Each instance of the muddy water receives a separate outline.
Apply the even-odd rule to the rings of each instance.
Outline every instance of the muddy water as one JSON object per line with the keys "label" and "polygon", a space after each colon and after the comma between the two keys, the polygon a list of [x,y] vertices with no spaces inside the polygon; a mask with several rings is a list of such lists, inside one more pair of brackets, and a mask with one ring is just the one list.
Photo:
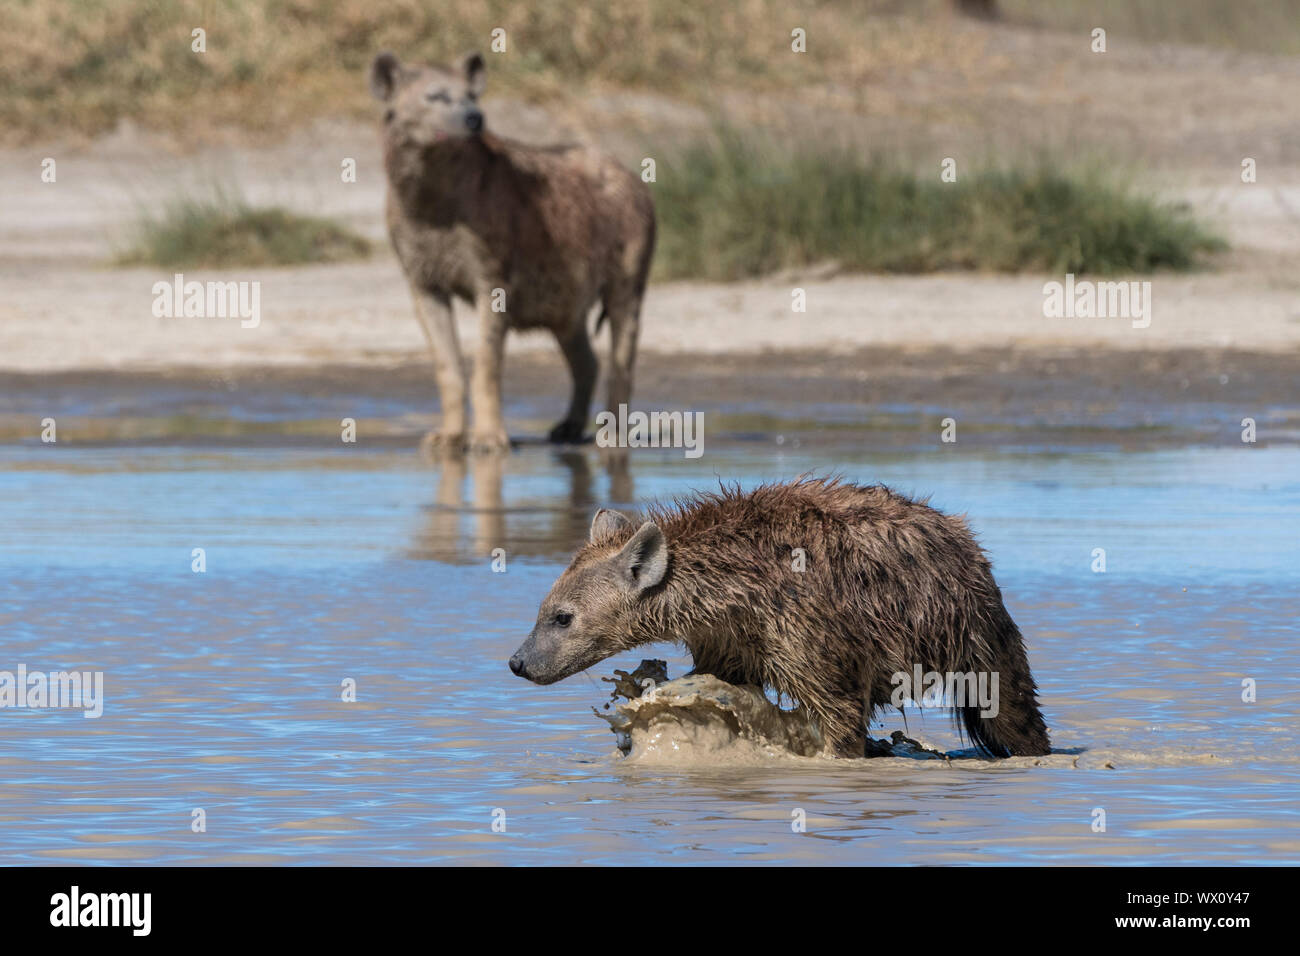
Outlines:
{"label": "muddy water", "polygon": [[[971,862],[1300,863],[1300,666],[1297,662],[1300,448],[1235,445],[1124,452],[1102,448],[957,451],[960,445],[873,455],[869,436],[840,433],[824,442],[757,432],[714,440],[698,461],[665,450],[634,454],[628,473],[606,474],[592,450],[517,449],[505,464],[435,465],[402,446],[16,444],[0,450],[0,669],[103,671],[104,716],[91,720],[72,710],[0,710],[0,862],[323,863]],[[843,762],[728,751],[649,762],[622,758],[608,725],[591,712],[610,696],[599,676],[659,655],[676,678],[690,666],[673,647],[654,647],[545,689],[517,680],[505,664],[597,506],[715,486],[717,475],[747,483],[833,468],[853,480],[886,482],[968,515],[992,555],[1011,610],[1025,632],[1057,753],[1038,761],[883,759]],[[909,711],[872,728],[875,737],[899,729],[942,749],[958,746],[943,711]],[[1258,701],[1241,701],[1241,682],[1256,679]],[[493,572],[490,550],[505,548],[505,573]],[[1092,572],[1094,548],[1106,549],[1106,573]],[[192,572],[193,548],[205,549],[206,572]],[[340,700],[347,679],[356,682],[356,703]]]}

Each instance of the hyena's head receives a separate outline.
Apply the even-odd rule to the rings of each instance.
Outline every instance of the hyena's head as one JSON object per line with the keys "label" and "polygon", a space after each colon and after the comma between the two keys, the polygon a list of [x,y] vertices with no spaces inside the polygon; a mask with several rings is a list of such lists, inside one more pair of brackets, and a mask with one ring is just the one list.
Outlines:
{"label": "hyena's head", "polygon": [[634,524],[619,512],[602,509],[596,513],[588,543],[582,548],[542,602],[533,631],[508,662],[513,673],[539,684],[552,684],[638,644],[634,622],[648,593],[662,582],[668,569],[668,546],[661,528],[648,521],[628,537]]}
{"label": "hyena's head", "polygon": [[381,52],[372,62],[369,81],[372,94],[384,104],[385,134],[393,140],[418,147],[430,146],[442,140],[470,138],[482,132],[485,124],[484,115],[477,102],[485,86],[485,66],[483,57],[477,53],[466,55],[457,68],[405,66],[391,52]]}

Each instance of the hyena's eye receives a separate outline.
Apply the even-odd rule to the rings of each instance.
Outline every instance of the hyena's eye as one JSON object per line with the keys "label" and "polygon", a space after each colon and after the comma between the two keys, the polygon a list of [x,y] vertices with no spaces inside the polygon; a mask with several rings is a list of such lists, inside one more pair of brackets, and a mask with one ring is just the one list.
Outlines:
{"label": "hyena's eye", "polygon": [[432,102],[438,102],[438,101],[450,103],[451,99],[449,94],[444,91],[428,91],[425,97],[427,101]]}
{"label": "hyena's eye", "polygon": [[573,614],[566,612],[557,612],[553,618],[553,622],[560,627],[566,627],[570,626],[573,620]]}

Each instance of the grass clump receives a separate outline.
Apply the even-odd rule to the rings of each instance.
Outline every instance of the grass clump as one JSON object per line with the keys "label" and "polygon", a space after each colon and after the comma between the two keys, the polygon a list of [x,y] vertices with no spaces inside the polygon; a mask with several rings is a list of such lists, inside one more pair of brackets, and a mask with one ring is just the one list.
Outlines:
{"label": "grass clump", "polygon": [[710,140],[697,142],[660,162],[654,189],[660,226],[657,267],[660,278],[740,279],[831,260],[847,271],[922,273],[944,270],[1100,274],[1194,268],[1203,255],[1226,247],[1180,206],[1161,202],[1095,174],[1071,174],[1041,164],[1031,169],[996,169],[960,173],[957,182],[941,183],[938,170],[924,178],[877,157],[863,157],[846,149],[791,146],[725,129]]}
{"label": "grass clump", "polygon": [[300,215],[278,207],[258,208],[220,194],[211,198],[181,198],[167,204],[160,215],[145,215],[138,221],[132,243],[114,260],[117,265],[156,265],[169,268],[198,267],[210,268],[284,266],[345,261],[363,258],[371,253],[371,242],[332,220]]}

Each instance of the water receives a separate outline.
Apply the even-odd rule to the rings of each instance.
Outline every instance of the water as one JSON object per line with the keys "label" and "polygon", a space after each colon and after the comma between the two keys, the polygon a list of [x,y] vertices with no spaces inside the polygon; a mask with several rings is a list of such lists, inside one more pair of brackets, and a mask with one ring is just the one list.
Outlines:
{"label": "water", "polygon": [[[104,671],[105,713],[93,721],[72,710],[0,710],[0,863],[705,863],[761,861],[855,863],[1300,863],[1300,671],[1296,656],[1300,447],[960,450],[958,445],[873,455],[867,434],[798,441],[761,433],[713,441],[701,460],[666,451],[634,452],[629,473],[606,474],[592,448],[564,453],[530,444],[500,463],[434,464],[402,446],[10,445],[0,451],[0,669]],[[530,628],[538,602],[585,534],[595,506],[663,497],[732,480],[746,484],[832,469],[858,482],[884,482],[970,516],[1024,633],[1057,753],[1041,761],[776,760],[760,765],[644,765],[621,758],[608,727],[592,713],[610,694],[598,677],[651,656],[667,657],[673,677],[690,667],[674,647],[653,647],[548,688],[520,682],[504,663]],[[910,714],[907,731],[955,747],[945,714]],[[1258,681],[1258,701],[1242,702],[1242,678]],[[206,573],[191,571],[193,548],[205,549]],[[1106,549],[1106,573],[1092,572],[1094,548]],[[492,571],[494,547],[505,548],[506,573]],[[341,701],[344,680],[356,681],[357,702]],[[205,812],[206,832],[192,832],[195,809]],[[1105,810],[1106,832],[1093,832],[1096,809]],[[791,829],[796,810],[806,815],[806,833]],[[903,727],[896,716],[873,733]]]}

